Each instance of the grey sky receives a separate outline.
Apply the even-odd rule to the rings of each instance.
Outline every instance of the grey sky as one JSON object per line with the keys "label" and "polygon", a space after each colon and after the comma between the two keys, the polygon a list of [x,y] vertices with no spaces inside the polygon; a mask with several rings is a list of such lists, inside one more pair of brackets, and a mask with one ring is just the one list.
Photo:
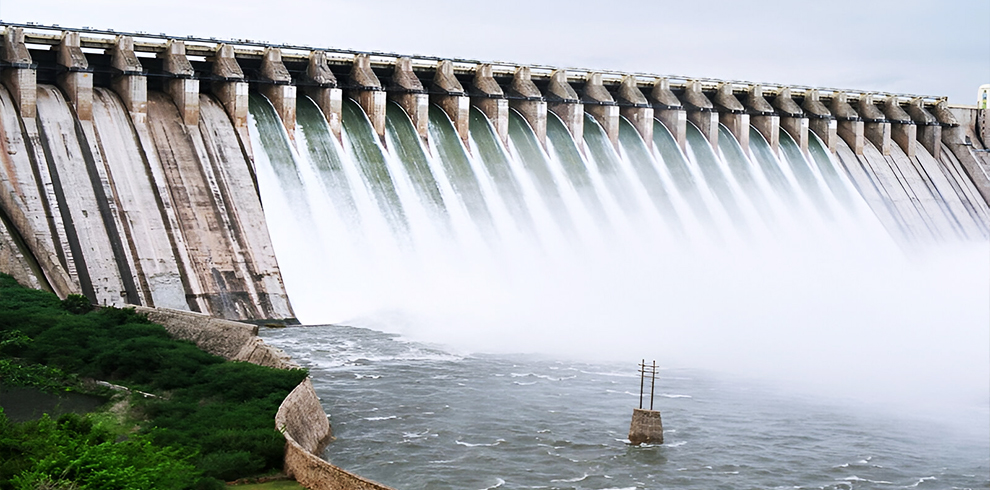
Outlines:
{"label": "grey sky", "polygon": [[952,103],[974,104],[978,85],[990,82],[990,0],[931,1],[927,0],[844,0],[813,2],[773,0],[739,1],[718,0],[666,2],[639,0],[619,2],[575,0],[502,0],[498,2],[456,2],[440,0],[294,0],[280,1],[234,0],[147,2],[128,0],[0,0],[0,19],[12,22],[30,22],[209,37],[254,39],[273,42],[477,59],[806,85],[949,96]]}

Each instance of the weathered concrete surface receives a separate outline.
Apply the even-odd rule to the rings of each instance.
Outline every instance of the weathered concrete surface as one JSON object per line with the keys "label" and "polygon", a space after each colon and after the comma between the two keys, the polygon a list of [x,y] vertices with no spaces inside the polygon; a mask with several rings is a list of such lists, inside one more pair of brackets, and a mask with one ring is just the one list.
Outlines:
{"label": "weathered concrete surface", "polygon": [[801,103],[801,107],[808,116],[808,128],[819,137],[831,153],[835,153],[835,140],[840,136],[838,131],[839,125],[832,113],[819,98],[818,90],[810,90],[804,93],[804,102]]}
{"label": "weathered concrete surface", "polygon": [[917,131],[917,139],[936,160],[940,159],[942,146],[941,139],[942,128],[935,116],[928,111],[924,106],[924,102],[922,98],[914,98],[909,103],[907,107],[907,111],[916,125]]}
{"label": "weathered concrete surface", "polygon": [[360,54],[355,56],[349,76],[352,88],[347,91],[347,95],[355,100],[362,108],[368,117],[375,132],[379,137],[380,141],[385,145],[386,103],[386,96],[381,83],[371,68],[369,55]]}
{"label": "weathered concrete surface", "polygon": [[[66,262],[71,263],[71,256],[65,257],[68,246],[63,240],[62,223],[58,206],[54,207],[47,189],[40,178],[48,175],[39,172],[45,166],[43,152],[40,161],[34,151],[34,143],[41,147],[35,118],[18,119],[15,102],[4,87],[0,87],[0,187],[0,204],[12,227],[24,241],[25,245],[41,268],[47,282],[59,297],[64,298],[69,294],[80,294],[81,290],[77,280],[66,270]],[[27,128],[33,129],[33,133],[24,133]]]}
{"label": "weathered concrete surface", "polygon": [[[120,267],[127,267],[127,260],[122,254],[118,243],[112,242],[116,234],[115,223],[105,195],[97,195],[103,191],[102,176],[99,172],[102,162],[97,163],[84,133],[57,88],[41,84],[38,89],[38,127],[44,150],[45,165],[51,177],[54,196],[53,204],[60,208],[66,239],[72,254],[74,273],[84,294],[96,304],[117,305],[127,302],[137,303],[136,291],[126,287]],[[88,109],[90,121],[92,117],[91,100]]]}
{"label": "weathered concrete surface", "polygon": [[176,107],[163,93],[151,93],[149,97],[149,122],[154,150],[163,170],[154,185],[166,193],[174,211],[167,221],[178,227],[171,232],[184,270],[187,297],[191,307],[229,319],[287,318],[292,316],[277,269],[264,218],[247,161],[229,119],[219,105],[204,95],[200,101],[201,114],[199,127],[185,126]]}
{"label": "weathered concrete surface", "polygon": [[909,157],[915,157],[915,143],[917,139],[917,128],[910,116],[900,105],[899,100],[895,97],[886,97],[881,106],[884,115],[891,125],[891,137]]}
{"label": "weathered concrete surface", "polygon": [[803,110],[792,98],[790,88],[786,87],[778,91],[771,104],[780,116],[779,124],[782,129],[795,140],[801,148],[803,152],[807,152],[808,148],[810,123]]}
{"label": "weathered concrete surface", "polygon": [[687,113],[680,101],[670,89],[668,78],[657,78],[649,95],[649,100],[653,105],[656,117],[672,135],[682,151],[686,151],[687,147],[686,136]]}
{"label": "weathered concrete surface", "polygon": [[616,94],[616,99],[620,106],[620,116],[625,117],[641,136],[648,149],[652,149],[653,143],[654,109],[638,86],[636,77],[627,74],[622,80]]}
{"label": "weathered concrete surface", "polygon": [[601,73],[589,73],[582,89],[582,100],[585,112],[592,116],[602,127],[614,147],[618,150],[619,114],[619,109],[610,93],[603,85]]}
{"label": "weathered concrete surface", "polygon": [[[773,151],[777,154],[779,146],[780,118],[773,107],[765,98],[763,94],[763,86],[756,84],[749,87],[743,103],[750,118],[750,123],[769,143]],[[807,153],[807,136],[806,131],[803,143],[800,139],[795,139],[802,151]],[[749,131],[747,127],[747,144]],[[789,101],[794,104],[793,100]]]}
{"label": "weathered concrete surface", "polygon": [[[944,167],[939,161],[926,151],[920,143],[915,142],[916,150],[911,160],[918,174],[928,187],[939,203],[952,220],[952,224],[956,226],[961,238],[973,240],[984,239],[990,236],[990,210],[976,191],[968,184],[968,180],[965,175],[956,175],[949,169]],[[961,182],[956,181],[960,177],[965,180]]]}
{"label": "weathered concrete surface", "polygon": [[891,125],[886,119],[882,111],[876,106],[872,94],[865,94],[860,96],[858,103],[858,112],[860,117],[864,122],[864,136],[874,144],[884,156],[890,155],[892,142],[891,135]]}
{"label": "weathered concrete surface", "polygon": [[934,114],[942,126],[942,142],[953,154],[956,162],[960,165],[983,197],[985,202],[990,203],[990,153],[975,150],[985,150],[978,136],[975,132],[975,123],[977,116],[977,110],[970,108],[950,108],[947,102],[943,101],[935,106]]}
{"label": "weathered concrete surface", "polygon": [[856,155],[862,155],[864,150],[865,142],[864,123],[857,112],[847,101],[847,94],[840,92],[833,95],[831,100],[829,109],[838,122],[838,126],[837,130],[838,136],[845,140]]}
{"label": "weathered concrete surface", "polygon": [[629,441],[634,445],[647,444],[663,444],[663,429],[660,411],[640,409],[634,409],[628,437]]}
{"label": "weathered concrete surface", "polygon": [[516,70],[508,91],[509,99],[509,106],[517,111],[530,125],[542,147],[546,149],[547,103],[539,90],[532,81],[530,67],[520,66]]}
{"label": "weathered concrete surface", "polygon": [[18,111],[23,118],[35,118],[36,90],[36,74],[31,56],[24,41],[24,34],[21,28],[8,27],[4,33],[4,44],[1,58],[8,64],[0,73],[0,78],[9,91]]}
{"label": "weathered concrete surface", "polygon": [[491,64],[482,64],[476,68],[471,90],[471,104],[482,112],[491,123],[503,144],[508,144],[508,125],[509,103],[502,89],[493,78],[493,68]]}
{"label": "weathered concrete surface", "polygon": [[410,118],[416,131],[425,144],[428,140],[429,126],[429,96],[421,82],[412,70],[411,58],[400,58],[396,60],[390,82],[391,86],[387,98],[397,103],[406,113]]}
{"label": "weathered concrete surface", "polygon": [[[718,112],[718,119],[719,123],[726,126],[739,143],[745,153],[749,151],[749,136],[750,118],[741,102],[734,96],[732,83],[721,83],[718,88],[712,101],[717,108]],[[713,148],[717,147],[717,143],[713,143]]]}
{"label": "weathered concrete surface", "polygon": [[681,99],[687,109],[687,117],[701,132],[709,142],[713,148],[717,148],[719,117],[711,101],[703,94],[700,82],[692,80],[687,83]]}
{"label": "weathered concrete surface", "polygon": [[580,97],[567,80],[566,70],[557,70],[552,73],[545,95],[548,110],[558,116],[568,130],[579,149],[583,151],[584,117],[585,108]]}
{"label": "weathered concrete surface", "polygon": [[338,83],[336,78],[330,69],[327,61],[325,51],[311,51],[305,77],[307,84],[304,88],[304,93],[310,97],[321,110],[329,125],[331,133],[340,141],[341,135],[342,90],[337,87]]}
{"label": "weathered concrete surface", "polygon": [[[163,219],[156,190],[152,185],[145,156],[137,134],[127,120],[128,112],[119,99],[106,89],[96,88],[94,92],[93,121],[98,142],[97,147],[109,178],[110,197],[119,206],[121,240],[130,252],[131,267],[143,305],[188,309],[181,276],[167,228]],[[144,125],[135,121],[134,126]]]}
{"label": "weathered concrete surface", "polygon": [[57,54],[58,63],[65,71],[58,75],[58,84],[65,92],[67,99],[75,111],[78,120],[87,120],[91,119],[93,76],[87,60],[81,48],[80,33],[65,31]]}
{"label": "weathered concrete surface", "polygon": [[192,126],[199,124],[199,80],[193,79],[194,70],[187,58],[184,42],[170,39],[164,51],[157,56],[163,60],[163,71],[173,77],[164,82],[166,92],[171,96],[179,111],[184,124]]}
{"label": "weathered concrete surface", "polygon": [[112,55],[112,67],[115,72],[112,82],[112,87],[121,99],[129,112],[131,120],[139,124],[144,123],[147,112],[147,82],[142,65],[133,50],[134,45],[133,38],[126,36],[118,36]]}
{"label": "weathered concrete surface", "polygon": [[40,268],[34,260],[29,251],[14,229],[0,210],[0,271],[10,274],[20,284],[33,289],[51,290]]}
{"label": "weathered concrete surface", "polygon": [[247,290],[261,314],[253,318],[292,318],[293,314],[282,281],[252,169],[251,157],[243,151],[243,138],[239,141],[229,122],[215,101],[206,96],[201,96],[201,114],[200,129],[208,158],[201,163],[212,165],[212,169],[204,165],[204,169],[209,177],[213,191],[222,198],[215,200],[222,213],[224,224],[231,230],[239,268],[247,285]]}
{"label": "weathered concrete surface", "polygon": [[293,139],[296,122],[296,88],[292,83],[292,78],[282,61],[281,49],[273,47],[267,47],[264,52],[261,69],[261,75],[268,83],[261,86],[261,91],[273,105],[289,136]]}
{"label": "weathered concrete surface", "polygon": [[470,151],[469,138],[469,124],[471,101],[463,87],[454,74],[452,61],[443,60],[438,63],[432,85],[434,93],[429,96],[430,102],[439,106],[451,121],[465,148]]}
{"label": "weathered concrete surface", "polygon": [[[332,428],[308,377],[300,383],[283,401],[275,415],[275,426],[285,437],[284,471],[307,488],[313,490],[387,490],[391,489],[343,470],[315,456],[332,437]],[[200,349],[229,360],[242,361],[279,369],[299,368],[283,351],[267,345],[257,336],[258,326],[218,319],[192,312],[137,306],[136,311],[146,315],[151,321],[161,324],[175,338],[194,342]]]}

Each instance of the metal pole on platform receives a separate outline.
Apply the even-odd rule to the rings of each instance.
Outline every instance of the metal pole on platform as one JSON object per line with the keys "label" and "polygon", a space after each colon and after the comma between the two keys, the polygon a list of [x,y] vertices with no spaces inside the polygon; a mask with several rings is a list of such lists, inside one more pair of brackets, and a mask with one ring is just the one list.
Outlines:
{"label": "metal pole on platform", "polygon": [[[655,376],[656,372],[656,362],[654,359],[651,374],[651,397],[650,410],[653,411],[654,397]],[[644,362],[645,364],[645,359]]]}
{"label": "metal pole on platform", "polygon": [[644,391],[645,371],[645,359],[643,359],[640,366],[641,376],[641,386],[640,397],[639,408],[642,409],[643,407],[643,395]]}

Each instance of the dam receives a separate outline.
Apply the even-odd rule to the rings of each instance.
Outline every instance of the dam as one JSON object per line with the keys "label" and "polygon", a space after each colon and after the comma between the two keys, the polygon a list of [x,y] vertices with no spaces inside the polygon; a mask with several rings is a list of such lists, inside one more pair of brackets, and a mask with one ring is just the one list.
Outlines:
{"label": "dam", "polygon": [[[755,229],[772,237],[778,227],[868,219],[905,250],[957,241],[986,241],[990,235],[990,161],[987,110],[950,105],[944,97],[499,63],[258,43],[4,23],[0,71],[0,159],[0,268],[26,284],[65,295],[83,294],[96,304],[156,306],[200,312],[232,320],[320,320],[316,305],[339,300],[313,283],[340,280],[341,288],[376,294],[360,285],[361,277],[406,268],[397,263],[411,258],[442,267],[444,257],[460,256],[456,274],[471,274],[470,265],[512,249],[537,250],[532,256],[561,257],[579,248],[644,234],[674,247],[745,242]],[[360,293],[339,302],[362,302]]]}

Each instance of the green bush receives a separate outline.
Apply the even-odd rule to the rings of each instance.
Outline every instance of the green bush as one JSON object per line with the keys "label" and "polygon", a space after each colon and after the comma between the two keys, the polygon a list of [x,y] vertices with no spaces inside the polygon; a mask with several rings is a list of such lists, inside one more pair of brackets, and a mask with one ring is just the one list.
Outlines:
{"label": "green bush", "polygon": [[[134,402],[149,419],[142,426],[142,434],[117,444],[108,440],[73,449],[76,453],[52,451],[28,469],[20,463],[0,463],[7,476],[19,475],[18,486],[37,488],[73,481],[80,488],[130,488],[121,481],[148,483],[147,474],[112,465],[140,453],[155,461],[166,482],[143,488],[171,488],[173,466],[166,464],[169,455],[175,456],[173,463],[187,465],[194,481],[183,479],[180,488],[212,488],[218,482],[212,478],[235,479],[281,468],[285,439],[274,427],[274,415],[285,396],[307,376],[305,370],[278,370],[240,362],[226,362],[223,358],[205,353],[189,342],[172,340],[164,328],[151,322],[131,309],[104,308],[94,309],[84,297],[71,297],[61,302],[52,294],[21,287],[9,276],[0,273],[0,371],[0,375],[57,379],[67,373],[107,380],[161,396],[154,398],[137,398]],[[80,434],[87,431],[82,427],[69,427],[77,422],[66,421],[64,430]],[[98,463],[107,468],[89,471]],[[4,446],[0,438],[0,458]],[[0,489],[19,488],[1,485]]]}

